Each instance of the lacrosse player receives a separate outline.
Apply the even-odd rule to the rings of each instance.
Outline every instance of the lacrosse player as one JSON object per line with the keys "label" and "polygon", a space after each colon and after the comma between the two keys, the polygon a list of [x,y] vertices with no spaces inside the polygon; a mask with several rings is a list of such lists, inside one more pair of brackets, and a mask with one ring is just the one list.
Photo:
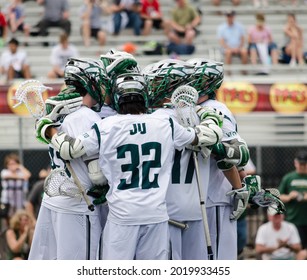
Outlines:
{"label": "lacrosse player", "polygon": [[[45,194],[43,198],[42,205],[39,214],[29,258],[33,260],[38,259],[51,259],[67,260],[78,259],[82,260],[91,259],[96,259],[103,226],[106,218],[102,216],[102,209],[96,207],[95,211],[90,211],[86,202],[81,196],[73,197],[58,195],[60,196],[49,196]],[[65,83],[70,87],[54,99],[50,99],[46,101],[47,117],[56,122],[57,129],[59,133],[68,133],[74,136],[81,134],[90,129],[94,123],[100,119],[98,114],[104,102],[104,98],[105,94],[108,89],[108,79],[104,71],[104,67],[99,60],[85,59],[76,59],[72,58],[68,60],[65,69]],[[85,190],[92,194],[92,187],[103,186],[106,182],[105,178],[101,172],[98,163],[98,153],[88,156],[84,156],[71,161],[71,166]],[[49,145],[49,152],[52,163],[51,165],[52,169],[63,168],[69,177],[73,176],[68,169],[68,165],[66,161],[57,151],[53,145]],[[76,91],[79,97],[77,105],[71,110],[68,105],[76,105],[75,101]],[[47,143],[44,139],[37,137],[37,139]],[[64,112],[65,118],[60,114]],[[51,188],[53,186],[49,185],[47,187]],[[63,106],[66,102],[67,106]]]}
{"label": "lacrosse player", "polygon": [[[208,259],[207,255],[205,235],[198,191],[195,168],[193,161],[193,154],[191,147],[180,150],[176,150],[174,160],[172,164],[172,175],[166,198],[168,212],[170,219],[185,223],[189,228],[185,230],[170,224],[171,259],[177,260],[184,259]],[[154,114],[163,112],[168,114],[177,121],[176,111],[165,102],[169,102],[173,92],[180,86],[188,83],[190,77],[194,71],[194,67],[180,60],[170,59],[166,59],[149,65],[143,69],[143,73],[149,84],[149,89],[150,105],[156,109]],[[198,160],[201,177],[202,187],[205,198],[209,181],[209,159],[198,155]],[[212,116],[207,116],[218,123],[222,121],[220,116],[212,112]],[[156,110],[159,108],[164,107],[163,109]]]}
{"label": "lacrosse player", "polygon": [[[215,99],[215,91],[219,88],[223,81],[223,64],[221,63],[201,58],[196,58],[186,61],[194,66],[194,73],[189,84],[196,89],[201,97],[199,101],[201,106],[196,106],[197,114],[200,116],[207,114],[205,107],[209,106],[219,111],[224,115],[224,119],[222,127],[223,135],[221,142],[214,146],[211,154],[210,165],[210,171],[208,195],[206,206],[212,243],[215,259],[237,259],[237,238],[236,221],[244,211],[248,203],[255,203],[251,200],[255,194],[261,191],[261,186],[260,177],[256,175],[246,175],[243,169],[247,163],[249,158],[249,151],[246,143],[240,136],[237,131],[237,124],[235,118],[226,105],[220,102]],[[268,194],[277,205],[282,208],[283,206],[279,199]]]}
{"label": "lacrosse player", "polygon": [[[118,75],[131,72],[136,73],[141,72],[135,57],[131,54],[123,51],[119,51],[112,49],[105,54],[100,55],[100,59],[103,64],[105,71],[109,78],[111,83],[110,87],[112,86],[112,82],[115,81]],[[99,113],[99,115],[103,118],[117,114],[116,113],[113,104],[112,100],[110,100],[110,96],[106,94],[104,105]]]}
{"label": "lacrosse player", "polygon": [[68,160],[85,154],[89,156],[99,153],[100,166],[110,185],[110,189],[106,196],[109,207],[109,213],[103,236],[103,259],[169,259],[169,246],[168,217],[165,198],[171,175],[169,168],[173,161],[175,147],[179,150],[187,144],[194,144],[207,146],[217,142],[222,133],[217,125],[202,123],[194,129],[182,127],[165,114],[146,114],[148,104],[147,87],[143,76],[138,73],[129,73],[118,76],[112,90],[112,98],[115,108],[119,114],[97,122],[91,130],[79,136],[75,139],[64,133],[57,133],[53,121],[43,118],[39,121],[42,125],[37,127],[37,135],[47,141],[51,141],[62,157]]}

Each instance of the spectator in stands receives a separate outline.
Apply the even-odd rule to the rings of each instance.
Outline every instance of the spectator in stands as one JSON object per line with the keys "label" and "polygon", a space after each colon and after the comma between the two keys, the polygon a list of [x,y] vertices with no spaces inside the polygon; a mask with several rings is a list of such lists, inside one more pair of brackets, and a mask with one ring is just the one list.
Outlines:
{"label": "spectator in stands", "polygon": [[7,259],[12,260],[27,260],[29,253],[33,237],[35,224],[33,219],[32,219],[31,215],[24,210],[18,210],[12,217],[10,221],[10,226],[6,232],[6,240],[8,247],[8,254]]}
{"label": "spectator in stands", "polygon": [[[134,34],[137,36],[141,35],[141,27],[142,23],[140,14],[141,10],[141,3],[137,0],[114,0],[114,1],[111,7],[111,10],[113,14],[114,33],[113,34],[118,36],[123,26],[126,28],[133,28]],[[122,23],[124,20],[124,24]]]}
{"label": "spectator in stands", "polygon": [[17,154],[12,153],[5,156],[4,161],[4,168],[1,172],[1,183],[2,187],[1,198],[1,202],[5,204],[9,204],[9,213],[8,217],[10,217],[17,211],[15,210],[24,209],[25,195],[28,185],[28,181],[31,176],[30,171],[22,165],[19,158]]}
{"label": "spectator in stands", "polygon": [[97,39],[100,46],[101,46],[105,45],[106,41],[106,33],[101,29],[102,25],[102,23],[101,18],[104,12],[103,9],[102,5],[98,4],[96,0],[84,0],[84,4],[81,6],[80,11],[81,18],[82,22],[81,27],[81,32],[83,39],[84,45],[86,46],[90,46],[90,37],[93,37]]}
{"label": "spectator in stands", "polygon": [[28,195],[27,202],[26,200],[25,207],[26,211],[36,220],[37,219],[44,191],[43,187],[45,179],[48,175],[50,171],[50,166],[49,168],[40,170],[39,175],[39,181],[35,182],[30,191]]}
{"label": "spectator in stands", "polygon": [[227,21],[218,26],[218,30],[217,34],[218,38],[224,58],[225,64],[232,64],[232,56],[240,56],[242,64],[247,64],[248,60],[248,54],[247,50],[245,46],[245,30],[242,24],[235,20],[235,11],[229,11],[225,13]]}
{"label": "spectator in stands", "polygon": [[141,14],[143,33],[143,35],[147,35],[151,34],[153,26],[156,29],[164,29],[166,34],[167,34],[168,30],[167,29],[167,23],[163,18],[163,17],[162,13],[160,9],[160,4],[159,0],[141,0],[142,5]]}
{"label": "spectator in stands", "polygon": [[267,215],[269,221],[260,226],[258,230],[256,235],[255,246],[256,253],[260,255],[261,259],[266,260],[296,259],[296,254],[301,250],[301,246],[300,239],[297,229],[294,224],[284,221],[284,214],[278,214],[274,208],[268,207]]}
{"label": "spectator in stands", "polygon": [[44,7],[44,14],[42,18],[38,24],[37,25],[39,29],[39,35],[43,36],[47,36],[48,34],[48,28],[51,27],[58,27],[62,28],[65,32],[66,34],[70,35],[71,29],[71,23],[69,19],[69,7],[68,0],[36,0],[39,5],[43,5]]}
{"label": "spectator in stands", "polygon": [[1,48],[4,44],[7,36],[7,23],[6,18],[4,13],[2,11],[0,6],[0,46]]}
{"label": "spectator in stands", "polygon": [[169,41],[176,44],[180,44],[193,45],[193,42],[198,32],[196,27],[201,23],[201,18],[197,10],[193,6],[189,4],[188,0],[176,0],[176,6],[171,12],[171,18],[170,25],[171,29],[168,35]]}
{"label": "spectator in stands", "polygon": [[51,70],[48,74],[48,78],[53,79],[59,78],[63,78],[64,76],[64,71],[67,60],[72,57],[78,57],[79,53],[77,49],[74,45],[69,43],[69,38],[67,34],[66,33],[62,33],[59,38],[59,43],[55,46],[52,49],[50,57],[50,62],[52,66]]}
{"label": "spectator in stands", "polygon": [[305,64],[304,60],[303,41],[303,31],[301,27],[297,23],[295,14],[291,13],[289,13],[287,17],[287,22],[284,28],[284,32],[286,40],[284,47],[284,50],[285,54],[291,57],[290,64],[290,66],[294,66],[298,63],[301,65]]}
{"label": "spectator in stands", "polygon": [[27,47],[30,33],[30,27],[29,25],[25,23],[25,18],[26,18],[24,5],[23,4],[21,0],[11,0],[11,3],[8,4],[5,9],[6,11],[8,21],[8,25],[12,33],[15,33],[16,31],[20,31],[24,33],[25,37],[25,44]]}
{"label": "spectator in stands", "polygon": [[13,38],[8,42],[8,49],[4,51],[3,52],[1,56],[0,63],[0,73],[6,76],[8,82],[16,78],[20,78],[29,79],[31,78],[30,67],[27,54],[24,50],[20,49],[19,48],[19,42],[17,39]]}
{"label": "spectator in stands", "polygon": [[253,0],[254,6],[257,8],[261,7],[259,6],[267,7],[268,5],[268,0],[261,0],[263,1],[259,0]]}
{"label": "spectator in stands", "polygon": [[295,156],[294,162],[295,170],[286,174],[282,179],[279,188],[280,194],[280,198],[285,204],[287,210],[286,215],[286,221],[293,223],[297,227],[301,240],[303,249],[307,249],[307,221],[306,217],[307,209],[307,150],[299,150]]}
{"label": "spectator in stands", "polygon": [[265,17],[263,13],[256,13],[256,24],[250,27],[248,31],[248,49],[250,57],[251,63],[256,65],[259,57],[262,64],[267,65],[271,63],[278,64],[278,51],[276,43],[273,42],[271,29],[265,25]]}

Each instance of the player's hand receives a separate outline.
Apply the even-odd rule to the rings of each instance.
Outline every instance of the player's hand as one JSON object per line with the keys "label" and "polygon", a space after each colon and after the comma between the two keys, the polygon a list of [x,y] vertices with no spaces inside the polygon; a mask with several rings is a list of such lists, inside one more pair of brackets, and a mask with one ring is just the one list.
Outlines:
{"label": "player's hand", "polygon": [[59,123],[55,123],[50,119],[46,117],[43,117],[36,121],[35,126],[35,136],[38,141],[45,144],[49,144],[51,140],[46,134],[47,129],[51,126],[56,127],[60,125]]}
{"label": "player's hand", "polygon": [[208,120],[213,120],[217,126],[222,127],[223,123],[224,115],[222,112],[217,109],[207,106],[203,106],[197,105],[195,108],[195,110],[200,119],[200,123],[201,122]]}
{"label": "player's hand", "polygon": [[100,204],[104,204],[107,202],[106,195],[110,188],[111,187],[107,184],[105,185],[96,185],[91,188],[87,191],[87,195],[91,196],[94,198],[93,203],[96,206]]}
{"label": "player's hand", "polygon": [[82,104],[83,99],[80,95],[80,94],[75,92],[75,88],[73,87],[68,87],[60,92],[57,96],[49,97],[51,98],[46,99],[45,103],[46,105],[46,117],[52,120],[53,121],[57,121],[61,118],[79,109]]}
{"label": "player's hand", "polygon": [[250,195],[250,192],[246,186],[242,187],[242,188],[234,190],[231,191],[226,193],[227,196],[234,196],[234,208],[231,214],[230,215],[230,220],[234,220],[232,221],[238,220],[238,218],[242,215],[246,208],[247,207]]}

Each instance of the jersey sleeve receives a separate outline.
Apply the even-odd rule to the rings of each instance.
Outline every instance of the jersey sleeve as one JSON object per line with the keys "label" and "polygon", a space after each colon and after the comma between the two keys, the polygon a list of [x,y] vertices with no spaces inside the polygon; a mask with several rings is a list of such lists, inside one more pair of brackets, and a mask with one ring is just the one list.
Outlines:
{"label": "jersey sleeve", "polygon": [[172,135],[173,135],[174,144],[176,149],[180,150],[186,146],[187,145],[191,144],[195,138],[195,130],[191,128],[186,128],[182,126],[175,121],[171,118],[169,119],[170,121],[171,127],[173,131]]}
{"label": "jersey sleeve", "polygon": [[97,124],[95,123],[92,128],[92,129],[86,132],[79,136],[78,137],[82,142],[83,145],[87,156],[90,157],[96,154],[99,154],[100,146],[100,139],[101,135],[99,130]]}

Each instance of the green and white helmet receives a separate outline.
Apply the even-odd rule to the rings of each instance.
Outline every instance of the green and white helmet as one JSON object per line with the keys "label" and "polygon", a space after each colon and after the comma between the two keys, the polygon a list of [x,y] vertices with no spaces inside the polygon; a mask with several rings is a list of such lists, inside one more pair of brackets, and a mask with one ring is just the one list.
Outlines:
{"label": "green and white helmet", "polygon": [[100,59],[102,62],[105,68],[107,74],[110,78],[114,79],[119,75],[126,73],[132,72],[135,73],[140,72],[140,69],[137,62],[135,58],[132,54],[122,51],[112,50],[112,49],[104,55],[100,55]]}
{"label": "green and white helmet", "polygon": [[186,61],[194,66],[194,74],[192,75],[188,84],[193,87],[197,90],[200,96],[208,95],[210,98],[215,99],[215,92],[221,85],[223,81],[224,75],[224,70],[222,62],[217,62],[213,60],[202,58],[194,58]]}
{"label": "green and white helmet", "polygon": [[114,83],[112,93],[112,102],[114,107],[117,112],[119,112],[120,105],[124,103],[128,103],[139,102],[139,101],[144,102],[145,108],[148,108],[148,90],[146,82],[143,76],[139,73],[126,73],[118,76]]}
{"label": "green and white helmet", "polygon": [[165,59],[155,63],[151,64],[145,67],[142,72],[148,84],[149,92],[149,103],[150,107],[157,107],[161,106],[165,98],[171,98],[172,93],[177,87],[186,83],[192,74],[194,70],[193,66],[181,60],[175,59]]}
{"label": "green and white helmet", "polygon": [[64,80],[66,85],[75,87],[78,93],[83,97],[87,92],[96,102],[97,100],[97,104],[92,110],[99,112],[104,103],[105,98],[106,94],[109,94],[110,88],[110,84],[109,79],[106,74],[103,65],[101,61],[90,58],[70,58],[67,62],[65,67],[64,74]]}

